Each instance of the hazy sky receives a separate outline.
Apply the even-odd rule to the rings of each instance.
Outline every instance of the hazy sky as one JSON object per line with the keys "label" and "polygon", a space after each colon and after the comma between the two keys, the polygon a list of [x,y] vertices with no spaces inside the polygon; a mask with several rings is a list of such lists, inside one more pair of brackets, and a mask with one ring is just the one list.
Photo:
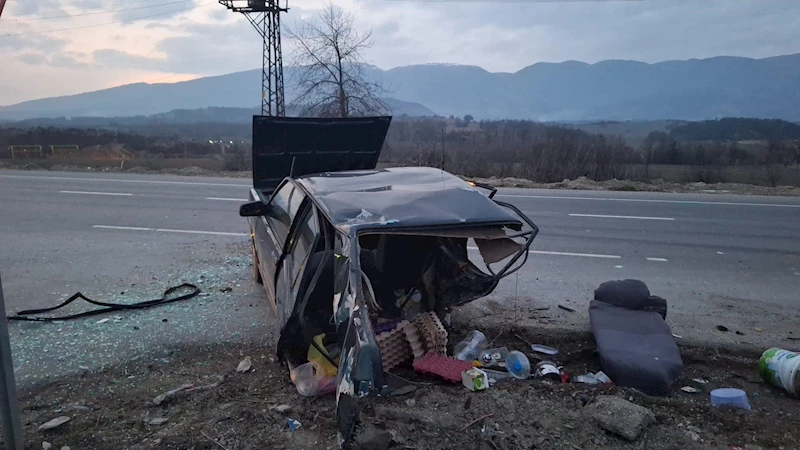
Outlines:
{"label": "hazy sky", "polygon": [[[606,59],[631,59],[649,62],[727,55],[761,57],[800,52],[800,0],[747,0],[517,1],[335,0],[336,4],[357,14],[359,28],[373,30],[374,46],[366,55],[367,60],[382,68],[424,63],[450,63],[479,65],[488,70],[513,72],[536,62],[575,60],[594,62]],[[0,106],[37,98],[96,90],[134,82],[172,82],[260,67],[260,39],[243,16],[229,12],[215,0],[9,0],[0,23]],[[290,1],[290,11],[282,17],[284,25],[292,26],[295,19],[312,15],[323,0]],[[292,42],[284,40],[285,64],[291,61]]]}

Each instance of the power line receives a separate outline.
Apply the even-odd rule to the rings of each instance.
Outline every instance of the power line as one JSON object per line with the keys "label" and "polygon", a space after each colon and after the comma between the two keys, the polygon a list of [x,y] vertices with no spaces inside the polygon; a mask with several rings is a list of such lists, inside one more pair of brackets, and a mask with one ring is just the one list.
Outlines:
{"label": "power line", "polygon": [[211,2],[182,9],[170,11],[133,18],[111,22],[84,26],[72,27],[50,30],[25,32],[9,34],[5,34],[0,37],[8,37],[25,35],[40,34],[55,32],[67,31],[91,28],[104,26],[123,23],[145,19],[160,16],[197,9],[202,7],[209,6],[217,3]]}
{"label": "power line", "polygon": [[180,3],[192,2],[195,0],[179,0],[170,2],[122,9],[101,11],[73,14],[67,14],[55,16],[32,17],[28,16],[21,16],[10,20],[13,21],[23,21],[25,22],[30,21],[63,18],[67,18],[97,15],[137,10],[143,9],[160,7]]}

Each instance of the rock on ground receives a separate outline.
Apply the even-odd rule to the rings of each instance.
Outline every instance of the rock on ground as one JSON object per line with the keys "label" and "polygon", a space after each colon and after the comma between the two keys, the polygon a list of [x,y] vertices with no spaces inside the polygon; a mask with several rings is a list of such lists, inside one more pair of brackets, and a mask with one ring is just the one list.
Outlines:
{"label": "rock on ground", "polygon": [[599,426],[607,431],[621,436],[630,441],[636,440],[645,428],[656,421],[655,415],[648,409],[625,400],[618,397],[605,395],[606,396],[598,396],[594,403],[593,403],[586,408],[586,412],[592,419],[596,420]]}

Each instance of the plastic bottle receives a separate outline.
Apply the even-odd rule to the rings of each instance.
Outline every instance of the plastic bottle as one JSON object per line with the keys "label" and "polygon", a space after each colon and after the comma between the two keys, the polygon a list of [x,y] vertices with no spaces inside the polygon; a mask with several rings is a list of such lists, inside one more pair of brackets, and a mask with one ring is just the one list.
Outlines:
{"label": "plastic bottle", "polygon": [[509,373],[516,378],[521,379],[527,379],[530,375],[530,361],[524,353],[517,351],[510,351],[506,360],[506,368]]}
{"label": "plastic bottle", "polygon": [[500,366],[505,365],[505,361],[507,357],[508,353],[507,347],[496,348],[483,350],[479,352],[478,361],[481,363],[482,367],[489,367]]}
{"label": "plastic bottle", "polygon": [[310,397],[325,394],[334,391],[336,384],[336,376],[330,377],[326,375],[322,367],[315,361],[302,364],[291,370],[290,377],[294,383],[299,394],[303,396]]}
{"label": "plastic bottle", "polygon": [[464,340],[455,345],[454,350],[454,358],[464,361],[472,361],[477,359],[481,350],[483,350],[487,345],[487,340],[485,335],[481,332],[477,330],[472,330]]}

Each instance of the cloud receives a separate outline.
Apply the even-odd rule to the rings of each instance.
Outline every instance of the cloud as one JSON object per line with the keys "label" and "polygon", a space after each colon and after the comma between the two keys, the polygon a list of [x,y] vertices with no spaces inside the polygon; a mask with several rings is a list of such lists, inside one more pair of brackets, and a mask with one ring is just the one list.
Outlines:
{"label": "cloud", "polygon": [[85,59],[86,55],[79,53],[72,53],[70,52],[58,55],[55,55],[50,58],[50,65],[55,67],[72,68],[79,69],[91,67],[91,64],[83,61],[80,59]]}
{"label": "cloud", "polygon": [[166,64],[165,60],[161,59],[147,57],[113,49],[101,49],[93,52],[92,57],[93,62],[101,66],[119,69],[134,68],[150,70],[162,70],[166,71]]}
{"label": "cloud", "polygon": [[202,5],[195,0],[164,0],[163,2],[154,4],[132,4],[127,7],[118,7],[113,9],[127,9],[124,11],[119,11],[113,15],[113,20],[123,22],[130,24],[142,21],[155,21],[162,22],[168,19],[176,17],[194,7]]}
{"label": "cloud", "polygon": [[4,36],[0,35],[0,50],[25,50],[32,49],[45,54],[50,54],[61,51],[68,45],[69,41],[64,39],[53,38],[45,35],[37,34],[28,34],[24,35],[18,35]]}
{"label": "cloud", "polygon": [[49,58],[39,53],[26,53],[17,56],[16,59],[28,65],[57,67],[68,68],[89,68],[89,64],[80,60],[81,56],[85,57],[85,55],[69,53],[55,55]]}
{"label": "cloud", "polygon": [[252,69],[260,65],[261,49],[261,38],[244,17],[230,13],[227,17],[227,22],[203,23],[185,23],[179,28],[184,35],[167,37],[158,41],[149,55],[138,55],[114,49],[102,49],[95,51],[93,57],[94,61],[107,67],[135,67],[174,73],[197,74],[217,74]]}
{"label": "cloud", "polygon": [[40,54],[32,53],[28,53],[17,56],[17,59],[22,62],[29,65],[42,65],[48,63],[48,59],[44,56]]}
{"label": "cloud", "polygon": [[[384,69],[418,63],[451,63],[477,65],[492,71],[513,72],[537,62],[575,60],[592,63],[606,59],[629,59],[651,62],[725,55],[759,57],[800,52],[800,36],[796,32],[800,0],[774,0],[767,2],[716,0],[557,2],[522,1],[510,3],[466,1],[336,0],[337,4],[356,15],[356,26],[363,31],[372,28],[374,46],[365,53],[366,60]],[[194,1],[116,13],[36,21],[6,21],[5,15],[0,28],[0,61],[9,61],[1,70],[30,73],[46,81],[48,92],[77,92],[142,80],[212,75],[257,68],[261,62],[261,39],[246,19],[209,0]],[[44,16],[61,9],[71,12],[113,10],[177,1],[125,2],[118,0],[10,0],[10,17],[29,15]],[[0,91],[0,103],[9,103],[8,95],[33,97],[47,94],[26,80],[12,81],[14,90]],[[307,0],[300,9],[293,6],[282,18],[283,26],[293,26],[297,18],[313,16],[324,0]],[[83,26],[92,27],[67,32],[13,36],[2,35]],[[290,62],[294,45],[284,32],[283,49],[286,64]],[[93,27],[112,20],[130,20],[121,26]],[[189,6],[208,3],[208,7],[176,12]],[[162,12],[167,14],[146,19],[140,17]]]}

